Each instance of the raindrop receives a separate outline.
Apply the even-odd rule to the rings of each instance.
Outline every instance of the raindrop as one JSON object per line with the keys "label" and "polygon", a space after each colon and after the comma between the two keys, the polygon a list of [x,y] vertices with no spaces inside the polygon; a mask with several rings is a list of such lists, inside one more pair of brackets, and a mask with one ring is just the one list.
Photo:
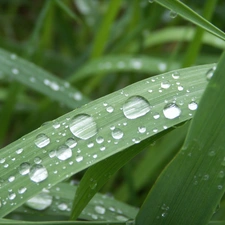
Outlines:
{"label": "raindrop", "polygon": [[193,101],[188,104],[188,108],[191,110],[196,110],[198,106],[199,105],[195,102]]}
{"label": "raindrop", "polygon": [[68,207],[66,203],[60,203],[58,206],[58,208],[59,210],[64,211],[68,209]]}
{"label": "raindrop", "polygon": [[13,68],[12,71],[13,74],[15,75],[19,74],[19,70],[15,68]]}
{"label": "raindrop", "polygon": [[23,152],[23,148],[20,148],[17,150],[16,151],[17,154],[21,154]]}
{"label": "raindrop", "polygon": [[166,217],[168,213],[166,212],[164,212],[160,215],[162,215],[162,217]]}
{"label": "raindrop", "polygon": [[69,126],[70,127],[70,131],[74,134],[73,135],[81,139],[86,140],[93,136],[97,133],[97,127],[95,122],[93,118],[90,116],[86,114],[81,114],[73,117],[71,122]]}
{"label": "raindrop", "polygon": [[104,138],[100,136],[96,138],[96,141],[99,145],[100,144],[104,142]]}
{"label": "raindrop", "polygon": [[77,145],[77,141],[73,138],[68,138],[65,143],[68,147],[69,145],[69,148],[73,148]]}
{"label": "raindrop", "polygon": [[15,176],[10,176],[8,179],[9,182],[13,182],[15,180]]}
{"label": "raindrop", "polygon": [[96,205],[98,206],[94,206],[96,207],[94,208],[97,213],[100,214],[104,214],[106,210],[106,209],[102,206]]}
{"label": "raindrop", "polygon": [[35,145],[40,148],[42,148],[46,146],[50,143],[50,140],[48,136],[42,133],[42,134],[37,135],[35,141]]}
{"label": "raindrop", "polygon": [[180,77],[180,76],[179,72],[176,71],[172,73],[172,77],[175,79],[179,79]]}
{"label": "raindrop", "polygon": [[48,177],[48,172],[46,168],[42,165],[41,164],[37,164],[33,166],[30,169],[30,174],[29,172],[30,179],[36,183],[43,181]]}
{"label": "raindrop", "polygon": [[57,158],[61,160],[65,160],[69,159],[72,155],[72,150],[66,145],[61,145],[63,146],[59,146],[56,152],[56,154]]}
{"label": "raindrop", "polygon": [[34,161],[36,164],[39,164],[43,161],[42,160],[40,157],[36,157],[35,156]]}
{"label": "raindrop", "polygon": [[183,91],[184,87],[183,89],[183,86],[178,86],[178,91]]}
{"label": "raindrop", "polygon": [[16,194],[14,193],[10,193],[8,196],[9,200],[14,200],[16,196]]}
{"label": "raindrop", "polygon": [[142,126],[140,127],[138,127],[138,132],[141,133],[145,133],[146,131],[146,127]]}
{"label": "raindrop", "polygon": [[52,203],[53,198],[49,193],[47,190],[46,191],[42,191],[42,192],[36,195],[30,199],[26,202],[26,205],[33,209],[38,210],[43,210],[49,207]]}
{"label": "raindrop", "polygon": [[153,116],[154,119],[158,119],[160,117],[159,113],[154,113]]}
{"label": "raindrop", "polygon": [[206,72],[206,79],[209,80],[211,79],[214,74],[215,70],[216,70],[216,66],[213,67]]}
{"label": "raindrop", "polygon": [[112,113],[114,110],[115,109],[111,106],[108,106],[106,109],[107,112]]}
{"label": "raindrop", "polygon": [[52,126],[54,127],[52,128],[58,129],[60,127],[60,123],[56,121],[54,121]]}
{"label": "raindrop", "polygon": [[56,150],[53,150],[49,151],[49,157],[52,158],[56,156]]}
{"label": "raindrop", "polygon": [[221,185],[219,185],[217,186],[218,190],[220,190],[224,187]]}
{"label": "raindrop", "polygon": [[30,166],[31,168],[30,163],[26,162],[25,162],[21,164],[20,164],[19,168],[19,172],[21,175],[25,175],[29,173],[30,171]]}
{"label": "raindrop", "polygon": [[128,98],[126,102],[124,103],[123,108],[123,112],[125,116],[129,119],[135,119],[139,117],[143,116],[149,112],[151,108],[149,102],[144,98],[140,96],[133,96],[129,98]]}
{"label": "raindrop", "polygon": [[111,132],[113,133],[111,133],[113,138],[117,140],[121,139],[122,138],[124,134],[123,134],[122,130],[118,129],[120,128],[116,128]]}
{"label": "raindrop", "polygon": [[103,151],[107,148],[105,146],[101,146],[100,149],[100,151]]}
{"label": "raindrop", "polygon": [[170,11],[170,16],[171,18],[175,18],[177,15],[177,13],[173,11]]}
{"label": "raindrop", "polygon": [[179,117],[181,113],[181,109],[174,103],[169,103],[164,107],[163,112],[164,116],[168,119],[173,119]]}
{"label": "raindrop", "polygon": [[138,70],[139,69],[142,67],[142,62],[141,61],[133,60],[132,63],[133,68]]}
{"label": "raindrop", "polygon": [[166,89],[168,89],[171,85],[169,81],[164,81],[162,82],[161,83],[161,88]]}
{"label": "raindrop", "polygon": [[18,189],[18,193],[21,194],[25,193],[27,190],[27,188],[25,187],[20,187],[22,188]]}
{"label": "raindrop", "polygon": [[77,156],[76,159],[77,162],[81,162],[83,160],[83,156]]}
{"label": "raindrop", "polygon": [[116,215],[116,219],[119,221],[127,221],[128,219],[128,218],[122,215],[118,215],[117,217]]}
{"label": "raindrop", "polygon": [[80,101],[82,98],[82,94],[80,92],[76,92],[73,96],[75,100]]}
{"label": "raindrop", "polygon": [[6,163],[5,162],[5,158],[1,158],[0,160],[0,164]]}
{"label": "raindrop", "polygon": [[219,178],[223,178],[224,176],[224,171],[220,171],[218,175]]}

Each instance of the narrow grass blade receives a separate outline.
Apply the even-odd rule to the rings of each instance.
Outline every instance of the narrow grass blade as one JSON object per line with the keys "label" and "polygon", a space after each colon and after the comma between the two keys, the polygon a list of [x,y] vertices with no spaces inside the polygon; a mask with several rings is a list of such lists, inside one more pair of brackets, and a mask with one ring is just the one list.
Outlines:
{"label": "narrow grass blade", "polygon": [[[184,145],[179,153],[163,172],[150,192],[139,213],[136,220],[137,225],[148,224],[164,224],[168,225],[173,224],[191,225],[207,224],[211,218],[224,193],[225,187],[225,174],[224,169],[225,163],[224,159],[225,151],[225,141],[224,137],[225,129],[225,109],[224,104],[225,88],[224,90],[225,80],[224,72],[225,68],[225,52],[221,58],[215,72],[208,85],[199,105],[199,108],[192,122],[186,139]],[[200,202],[201,206],[199,207]]]}
{"label": "narrow grass blade", "polygon": [[[60,117],[54,121],[49,122],[18,140],[0,150],[0,162],[1,186],[0,199],[3,206],[0,211],[0,216],[6,215],[25,202],[44,188],[49,188],[68,177],[133,145],[177,124],[179,124],[191,118],[197,108],[198,102],[208,82],[207,77],[208,72],[215,64],[206,65],[183,69],[166,73],[138,82],[111,94],[103,97],[87,104],[82,107]],[[20,194],[19,190],[25,186],[27,192]],[[89,185],[95,185],[91,180]],[[140,128],[144,126],[144,131]]]}
{"label": "narrow grass blade", "polygon": [[193,23],[207,31],[222,39],[223,40],[225,40],[225,33],[205,19],[186,5],[180,1],[174,0],[156,0],[154,1],[165,7],[173,11],[181,16],[185,19],[188,20]]}
{"label": "narrow grass blade", "polygon": [[64,104],[70,108],[74,108],[80,106],[85,103],[88,102],[87,98],[82,95],[79,91],[72,87],[71,87],[69,83],[62,80],[54,76],[35,65],[19,57],[4,50],[0,49],[0,63],[1,71],[12,79],[17,81],[35,90],[44,94],[50,98]]}

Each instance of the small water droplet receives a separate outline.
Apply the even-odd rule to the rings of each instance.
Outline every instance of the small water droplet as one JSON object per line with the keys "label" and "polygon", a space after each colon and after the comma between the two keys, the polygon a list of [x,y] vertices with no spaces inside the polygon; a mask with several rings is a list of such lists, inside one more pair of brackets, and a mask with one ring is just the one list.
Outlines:
{"label": "small water droplet", "polygon": [[204,175],[202,179],[206,181],[209,179],[209,175],[207,174],[205,175]]}
{"label": "small water droplet", "polygon": [[39,164],[43,161],[42,160],[40,157],[36,157],[35,156],[34,161],[36,164]]}
{"label": "small water droplet", "polygon": [[108,106],[106,109],[107,112],[112,113],[114,110],[115,109],[111,106]]}
{"label": "small water droplet", "polygon": [[141,68],[142,66],[142,62],[137,60],[132,60],[131,63],[134,69],[138,69],[137,70]]}
{"label": "small water droplet", "polygon": [[65,143],[69,148],[73,148],[77,145],[77,141],[73,138],[68,138]]}
{"label": "small water droplet", "polygon": [[96,207],[94,208],[97,213],[99,214],[103,214],[107,211],[106,210],[103,206],[97,205],[98,206],[94,206]]}
{"label": "small water droplet", "polygon": [[156,119],[160,118],[160,117],[159,113],[153,113],[153,118]]}
{"label": "small water droplet", "polygon": [[206,72],[206,79],[209,80],[212,78],[216,69],[216,66],[213,67]]}
{"label": "small water droplet", "polygon": [[73,117],[69,126],[70,127],[70,131],[74,134],[73,135],[81,139],[86,140],[93,136],[97,133],[97,127],[95,122],[94,119],[90,116],[86,114],[81,114]]}
{"label": "small water droplet", "polygon": [[56,150],[53,150],[49,151],[49,157],[52,158],[56,156]]}
{"label": "small water droplet", "polygon": [[29,175],[31,180],[35,182],[36,183],[43,181],[48,177],[48,172],[46,168],[42,165],[41,164],[37,164],[33,166],[30,169]]}
{"label": "small water droplet", "polygon": [[222,190],[223,186],[221,185],[219,185],[217,186],[218,190]]}
{"label": "small water droplet", "polygon": [[83,160],[83,156],[77,156],[76,159],[77,162],[81,162]]}
{"label": "small water droplet", "polygon": [[123,112],[125,116],[129,119],[135,119],[139,117],[143,116],[149,112],[151,108],[149,102],[144,98],[140,96],[133,96],[129,98],[128,98],[126,102],[124,103],[123,108]]}
{"label": "small water droplet", "polygon": [[183,91],[184,87],[183,89],[183,86],[179,85],[181,86],[178,86],[177,90],[178,88],[178,91]]}
{"label": "small water droplet", "polygon": [[48,136],[42,133],[42,134],[37,135],[35,139],[35,145],[40,148],[42,148],[46,146],[50,143],[50,140]]}
{"label": "small water droplet", "polygon": [[5,158],[1,158],[0,160],[0,164],[6,163],[5,162]]}
{"label": "small water droplet", "polygon": [[122,215],[118,215],[117,217],[116,215],[116,219],[119,221],[123,221],[123,222],[128,220],[128,218]]}
{"label": "small water droplet", "polygon": [[92,142],[88,143],[87,146],[88,148],[92,148],[94,145],[94,143]]}
{"label": "small water droplet", "polygon": [[30,171],[30,167],[31,167],[30,163],[26,162],[22,163],[21,163],[19,167],[19,172],[21,175],[25,175],[29,173]]}
{"label": "small water droplet", "polygon": [[17,154],[21,154],[23,152],[23,148],[20,148],[17,150],[16,151]]}
{"label": "small water droplet", "polygon": [[166,217],[168,213],[166,212],[164,212],[160,215],[162,215],[162,217]]}
{"label": "small water droplet", "polygon": [[180,116],[181,112],[181,109],[174,103],[169,103],[164,107],[163,112],[164,116],[168,119],[174,119]]}
{"label": "small water droplet", "polygon": [[180,77],[180,76],[179,72],[176,71],[172,73],[172,78],[175,79],[179,79]]}
{"label": "small water droplet", "polygon": [[191,110],[196,110],[198,106],[199,105],[195,102],[193,101],[188,104],[188,108]]}
{"label": "small water droplet", "polygon": [[27,190],[27,188],[26,187],[22,187],[18,189],[18,193],[21,194],[25,193]]}
{"label": "small water droplet", "polygon": [[91,178],[90,181],[90,185],[89,185],[92,190],[96,188],[97,186],[97,181]]}
{"label": "small water droplet", "polygon": [[44,210],[49,207],[52,203],[53,198],[49,193],[49,191],[45,190],[38,194],[33,197],[26,202],[26,205],[33,209],[38,210]]}
{"label": "small water droplet", "polygon": [[142,126],[140,127],[138,127],[138,132],[141,133],[145,133],[146,131],[146,127]]}
{"label": "small water droplet", "polygon": [[59,146],[56,152],[56,157],[61,160],[65,160],[69,159],[72,155],[72,150],[66,145],[61,145],[63,146]]}
{"label": "small water droplet", "polygon": [[100,136],[96,138],[96,141],[99,145],[100,144],[104,142],[104,138]]}
{"label": "small water droplet", "polygon": [[68,205],[65,203],[61,203],[58,205],[58,209],[62,211],[64,211],[68,209]]}
{"label": "small water droplet", "polygon": [[123,134],[122,130],[118,129],[120,128],[116,128],[111,132],[113,133],[111,133],[113,138],[117,140],[121,139],[122,138],[124,134]]}
{"label": "small water droplet", "polygon": [[12,71],[13,74],[15,75],[19,74],[19,70],[17,68],[13,68]]}
{"label": "small water droplet", "polygon": [[170,88],[171,85],[169,81],[164,81],[162,82],[161,83],[161,88],[166,89]]}
{"label": "small water droplet", "polygon": [[16,198],[16,194],[14,193],[10,193],[8,196],[9,200],[14,200]]}
{"label": "small water droplet", "polygon": [[223,178],[225,174],[224,175],[224,171],[220,171],[218,175],[219,178]]}
{"label": "small water droplet", "polygon": [[59,122],[55,121],[53,121],[53,126],[52,124],[53,128],[57,129],[61,126]]}
{"label": "small water droplet", "polygon": [[172,19],[176,17],[177,17],[177,13],[173,11],[170,11],[170,14],[169,14]]}

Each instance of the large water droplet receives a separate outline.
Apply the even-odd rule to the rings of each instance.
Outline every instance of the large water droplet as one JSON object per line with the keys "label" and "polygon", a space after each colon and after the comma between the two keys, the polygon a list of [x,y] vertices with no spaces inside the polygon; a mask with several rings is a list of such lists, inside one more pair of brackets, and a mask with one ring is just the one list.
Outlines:
{"label": "large water droplet", "polygon": [[72,155],[72,150],[66,145],[61,145],[63,146],[59,146],[56,152],[56,154],[57,158],[61,160],[65,160],[71,157]]}
{"label": "large water droplet", "polygon": [[174,103],[169,103],[164,107],[163,112],[164,116],[168,119],[173,119],[179,117],[181,113],[181,109]]}
{"label": "large water droplet", "polygon": [[75,136],[81,139],[86,140],[93,136],[97,133],[97,127],[95,122],[93,118],[90,116],[86,114],[81,114],[72,118],[70,125],[69,124],[70,130],[73,134]]}
{"label": "large water droplet", "polygon": [[117,140],[121,139],[122,138],[124,134],[123,134],[122,130],[118,129],[120,128],[116,128],[111,132],[113,133],[111,133],[113,138]]}
{"label": "large water droplet", "polygon": [[37,134],[35,141],[35,145],[40,148],[42,148],[46,146],[50,143],[50,140],[48,136],[44,134],[39,134],[38,136]]}
{"label": "large water droplet", "polygon": [[30,166],[31,168],[30,163],[26,162],[23,163],[21,163],[19,167],[19,172],[21,175],[25,175],[29,173],[30,171]]}
{"label": "large water droplet", "polygon": [[106,209],[102,206],[96,205],[98,206],[94,206],[96,207],[94,208],[97,213],[100,214],[104,214],[106,210]]}
{"label": "large water droplet", "polygon": [[37,183],[45,180],[48,176],[48,172],[46,168],[42,165],[41,164],[37,164],[35,165],[30,168],[30,172],[29,175],[31,180]]}
{"label": "large water droplet", "polygon": [[139,117],[143,116],[149,112],[151,108],[149,102],[144,98],[140,96],[133,96],[129,98],[128,98],[126,102],[124,103],[123,108],[123,112],[125,116],[129,119],[135,119]]}
{"label": "large water droplet", "polygon": [[28,200],[26,203],[27,206],[36,210],[43,210],[50,206],[52,203],[52,199],[53,199],[51,195],[46,191],[44,192],[42,192]]}

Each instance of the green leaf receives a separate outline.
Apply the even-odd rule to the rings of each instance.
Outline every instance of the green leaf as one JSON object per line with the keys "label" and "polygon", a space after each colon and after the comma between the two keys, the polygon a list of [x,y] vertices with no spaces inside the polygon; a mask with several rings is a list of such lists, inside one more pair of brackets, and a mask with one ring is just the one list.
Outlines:
{"label": "green leaf", "polygon": [[222,39],[223,40],[225,40],[225,33],[205,19],[201,16],[186,5],[180,1],[176,0],[156,0],[154,1],[165,7],[178,14],[184,18],[185,19],[193,23],[216,36]]}
{"label": "green leaf", "polygon": [[[44,188],[49,188],[70,176],[131,146],[181,122],[191,119],[207,83],[206,74],[215,64],[208,65],[200,66],[178,70],[159,75],[136,83],[126,87],[118,91],[89,103],[44,125],[9,145],[1,149],[0,154],[0,161],[1,187],[0,198],[3,206],[0,211],[0,216],[5,216]],[[22,194],[18,193],[19,189],[26,187],[26,192]],[[89,185],[96,186],[95,182],[92,180]]]}
{"label": "green leaf", "polygon": [[163,172],[150,192],[139,213],[136,220],[136,224],[164,224],[168,225],[173,224],[191,225],[207,224],[212,216],[224,193],[225,187],[225,174],[224,170],[225,162],[224,158],[225,152],[225,141],[224,137],[225,129],[225,109],[224,104],[225,88],[225,78],[224,74],[225,66],[225,52],[221,58],[215,72],[208,85],[199,105],[199,109],[193,119],[184,144],[180,152]]}
{"label": "green leaf", "polygon": [[44,94],[50,98],[64,104],[70,108],[74,108],[80,106],[89,100],[80,93],[77,89],[71,87],[69,83],[64,81],[59,78],[54,76],[35,65],[19,57],[4,50],[0,49],[0,66],[1,70],[4,74],[17,81],[39,92]]}

